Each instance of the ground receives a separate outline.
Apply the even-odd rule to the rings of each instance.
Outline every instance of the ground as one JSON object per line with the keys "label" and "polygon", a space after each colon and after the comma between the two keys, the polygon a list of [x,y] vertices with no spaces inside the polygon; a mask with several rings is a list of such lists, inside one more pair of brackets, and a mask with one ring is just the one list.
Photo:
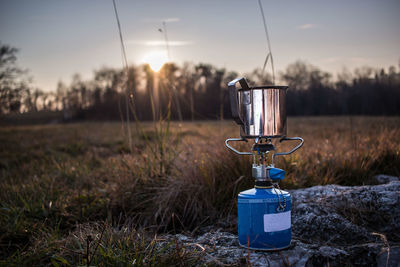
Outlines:
{"label": "ground", "polygon": [[[132,124],[131,147],[123,124],[117,122],[64,124],[25,126],[1,126],[0,131],[0,218],[0,262],[5,265],[105,265],[125,265],[133,262],[137,265],[200,265],[204,263],[202,254],[185,248],[183,241],[178,238],[159,240],[162,235],[185,235],[196,238],[205,234],[204,229],[229,233],[234,237],[236,229],[236,193],[253,186],[250,158],[235,155],[226,149],[223,142],[227,137],[239,137],[238,127],[232,122],[164,122],[154,125],[150,123]],[[337,184],[348,186],[379,183],[373,177],[378,174],[400,176],[400,117],[303,117],[288,119],[288,136],[303,136],[306,145],[292,156],[280,158],[276,166],[286,170],[287,176],[281,187],[287,189],[296,189],[319,185]],[[377,212],[383,198],[378,195],[367,209],[361,211],[350,202],[342,202],[341,217],[370,233],[371,229],[387,237],[389,244],[398,242],[398,235],[388,235],[394,215],[387,211]],[[297,244],[319,244],[330,240],[322,235],[317,237],[306,228],[294,239]],[[322,226],[347,224],[332,215],[324,222],[320,217],[321,210],[312,209],[316,221]],[[293,217],[294,233],[297,225],[306,225],[312,216],[305,218]],[[346,235],[360,242],[369,242],[360,231]],[[280,149],[287,150],[291,144],[283,144]],[[378,235],[374,241],[383,239]],[[250,148],[244,144],[241,149]],[[213,261],[206,264],[219,264]]]}

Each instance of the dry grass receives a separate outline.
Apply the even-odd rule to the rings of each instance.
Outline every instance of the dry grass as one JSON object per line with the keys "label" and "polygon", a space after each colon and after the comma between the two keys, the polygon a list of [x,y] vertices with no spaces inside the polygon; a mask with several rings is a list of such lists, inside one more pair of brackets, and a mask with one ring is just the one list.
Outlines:
{"label": "dry grass", "polygon": [[[107,264],[122,265],[136,261],[148,266],[150,261],[154,265],[179,262],[183,265],[199,263],[197,257],[179,249],[179,245],[160,242],[153,234],[157,232],[195,231],[203,225],[219,224],[230,230],[235,231],[236,193],[252,186],[250,158],[237,156],[225,148],[224,140],[229,137],[238,137],[238,127],[232,122],[196,122],[190,123],[163,125],[163,129],[155,129],[149,122],[138,132],[133,131],[133,152],[129,153],[120,123],[88,123],[61,125],[7,127],[0,128],[0,227],[1,263],[7,265],[47,265]],[[292,156],[279,159],[276,165],[287,171],[287,177],[282,185],[283,189],[333,183],[351,185],[373,183],[372,176],[381,173],[400,176],[400,118],[337,117],[325,118],[307,118],[292,118],[288,120],[290,136],[302,136],[306,141],[304,147]]]}

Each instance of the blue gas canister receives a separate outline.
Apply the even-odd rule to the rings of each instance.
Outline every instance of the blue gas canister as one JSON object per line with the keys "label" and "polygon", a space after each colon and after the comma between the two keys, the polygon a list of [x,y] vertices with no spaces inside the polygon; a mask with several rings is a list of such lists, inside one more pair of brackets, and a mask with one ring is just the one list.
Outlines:
{"label": "blue gas canister", "polygon": [[291,197],[289,193],[271,186],[271,188],[254,188],[241,192],[238,196],[238,233],[240,245],[247,248],[261,250],[276,250],[285,248],[290,246],[291,240]]}
{"label": "blue gas canister", "polygon": [[253,249],[262,250],[278,250],[290,246],[291,240],[291,197],[289,193],[280,189],[277,184],[277,182],[284,179],[285,175],[285,171],[271,166],[253,164],[252,172],[254,179],[256,177],[255,188],[241,192],[238,196],[238,228],[239,242],[241,246]]}

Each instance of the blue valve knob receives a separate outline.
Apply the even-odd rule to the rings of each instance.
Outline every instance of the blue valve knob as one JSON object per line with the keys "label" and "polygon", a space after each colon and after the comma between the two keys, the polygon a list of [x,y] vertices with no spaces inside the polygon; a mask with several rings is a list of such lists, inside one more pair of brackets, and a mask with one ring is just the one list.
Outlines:
{"label": "blue valve knob", "polygon": [[281,169],[277,168],[270,168],[268,169],[269,173],[269,177],[273,180],[283,180],[285,177],[285,171]]}

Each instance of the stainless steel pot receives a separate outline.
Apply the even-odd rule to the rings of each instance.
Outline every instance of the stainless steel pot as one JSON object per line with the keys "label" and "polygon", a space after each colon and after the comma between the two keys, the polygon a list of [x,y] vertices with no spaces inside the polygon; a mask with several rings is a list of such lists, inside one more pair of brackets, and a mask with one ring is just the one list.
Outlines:
{"label": "stainless steel pot", "polygon": [[[287,86],[265,86],[249,87],[245,78],[238,78],[228,83],[232,115],[234,120],[241,126],[241,138],[255,138],[259,137],[268,138],[277,138],[287,136],[286,113],[286,94]],[[241,88],[235,87],[239,83]]]}

